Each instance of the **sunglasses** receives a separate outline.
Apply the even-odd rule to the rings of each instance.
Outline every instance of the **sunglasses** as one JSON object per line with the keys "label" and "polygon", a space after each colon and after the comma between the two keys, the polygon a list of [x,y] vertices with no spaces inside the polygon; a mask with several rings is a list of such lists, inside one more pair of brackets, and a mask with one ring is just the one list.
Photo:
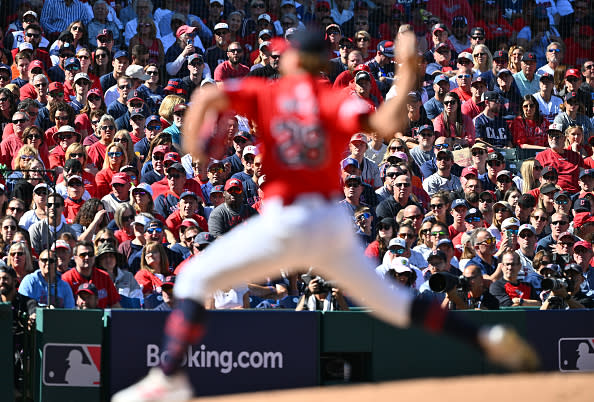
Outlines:
{"label": "sunglasses", "polygon": [[242,194],[243,190],[241,187],[232,187],[227,190],[226,191],[230,194],[237,195]]}
{"label": "sunglasses", "polygon": [[33,155],[21,155],[20,158],[24,160],[31,160],[35,159],[35,156]]}
{"label": "sunglasses", "polygon": [[502,165],[502,162],[497,160],[492,160],[487,162],[487,165],[492,167],[494,166],[498,167]]}
{"label": "sunglasses", "polygon": [[94,257],[94,253],[92,252],[84,252],[77,255],[79,258],[83,258],[90,257],[88,258]]}
{"label": "sunglasses", "polygon": [[220,173],[224,172],[225,169],[222,167],[212,167],[208,169],[208,172],[213,173]]}
{"label": "sunglasses", "polygon": [[559,139],[563,137],[563,134],[559,133],[548,133],[548,137],[552,139]]}
{"label": "sunglasses", "polygon": [[71,134],[61,134],[63,135],[58,135],[57,137],[60,141],[69,140],[73,138],[75,136]]}
{"label": "sunglasses", "polygon": [[75,31],[82,31],[83,29],[83,27],[81,26],[73,26],[71,29]]}
{"label": "sunglasses", "polygon": [[20,119],[16,119],[12,120],[12,123],[15,124],[22,124],[28,121],[28,119],[24,118]]}
{"label": "sunglasses", "polygon": [[457,101],[455,100],[452,100],[448,101],[444,101],[443,104],[447,106],[453,105],[457,104]]}
{"label": "sunglasses", "polygon": [[485,203],[493,203],[494,201],[494,199],[492,198],[488,198],[484,199],[480,199],[479,201]]}
{"label": "sunglasses", "polygon": [[548,217],[542,216],[532,216],[532,220],[533,218],[534,220],[544,222],[548,220]]}
{"label": "sunglasses", "polygon": [[24,252],[13,252],[9,254],[12,256],[24,256]]}
{"label": "sunglasses", "polygon": [[49,263],[51,264],[55,263],[56,260],[53,258],[42,258],[38,259],[43,263],[45,264]]}
{"label": "sunglasses", "polygon": [[487,53],[481,52],[479,53],[474,54],[474,57],[487,56]]}
{"label": "sunglasses", "polygon": [[50,92],[49,95],[53,97],[62,97],[64,96],[64,92]]}
{"label": "sunglasses", "polygon": [[445,143],[443,144],[435,144],[434,147],[438,150],[447,149],[449,148],[449,144]]}
{"label": "sunglasses", "polygon": [[517,235],[518,233],[518,229],[508,229],[505,231],[509,234],[507,235]]}
{"label": "sunglasses", "polygon": [[409,183],[395,183],[394,185],[395,187],[399,187],[400,189],[400,187],[407,188],[411,186],[411,184]]}
{"label": "sunglasses", "polygon": [[396,249],[390,249],[389,251],[394,254],[400,255],[404,254],[405,250],[406,249],[400,248]]}
{"label": "sunglasses", "polygon": [[55,120],[64,121],[68,121],[70,119],[69,116],[57,116],[56,114],[55,119]]}
{"label": "sunglasses", "polygon": [[490,245],[494,245],[496,243],[496,239],[493,237],[489,237],[482,242],[478,243],[479,245],[483,244]]}
{"label": "sunglasses", "polygon": [[476,150],[472,151],[472,153],[473,156],[478,156],[486,154],[485,153],[485,151],[481,150]]}
{"label": "sunglasses", "polygon": [[167,179],[171,180],[172,179],[180,179],[182,176],[182,174],[168,174],[167,177]]}
{"label": "sunglasses", "polygon": [[59,203],[49,203],[48,201],[47,206],[49,208],[62,208],[63,206],[63,204],[58,202]]}
{"label": "sunglasses", "polygon": [[466,222],[471,223],[477,223],[481,221],[482,219],[480,217],[476,216],[472,216],[470,217],[466,217],[465,220]]}
{"label": "sunglasses", "polygon": [[13,225],[9,225],[7,226],[3,226],[3,229],[8,230],[6,229],[14,231],[18,228],[17,227]]}
{"label": "sunglasses", "polygon": [[43,88],[48,86],[48,84],[46,83],[40,83],[33,85],[37,88]]}
{"label": "sunglasses", "polygon": [[511,179],[505,176],[502,177],[498,178],[497,177],[497,182],[504,183],[511,183]]}
{"label": "sunglasses", "polygon": [[[99,54],[95,54],[95,58],[99,59],[103,58],[107,58],[108,55],[103,53]],[[105,41],[107,41],[106,39]],[[101,39],[100,40],[101,42]]]}
{"label": "sunglasses", "polygon": [[476,40],[480,40],[484,39],[484,36],[471,36],[471,38]]}
{"label": "sunglasses", "polygon": [[404,152],[404,147],[402,146],[392,146],[388,149],[391,151],[395,151]]}
{"label": "sunglasses", "polygon": [[90,59],[90,56],[84,55],[78,55],[80,56],[75,56],[79,59],[85,60],[86,59]]}
{"label": "sunglasses", "polygon": [[448,161],[452,160],[452,158],[448,156],[438,156],[437,159],[439,161]]}
{"label": "sunglasses", "polygon": [[39,196],[47,196],[48,192],[47,190],[40,189],[34,192],[34,193]]}
{"label": "sunglasses", "polygon": [[430,208],[433,209],[439,209],[443,208],[445,204],[443,203],[440,203],[436,204],[430,204]]}
{"label": "sunglasses", "polygon": [[388,230],[392,228],[392,226],[388,224],[381,224],[379,225],[378,226],[378,230]]}
{"label": "sunglasses", "polygon": [[126,89],[131,89],[131,84],[126,84],[128,85],[118,85],[118,88],[123,90]]}
{"label": "sunglasses", "polygon": [[115,151],[117,152],[109,152],[107,153],[109,157],[120,157],[124,154],[120,151]]}
{"label": "sunglasses", "polygon": [[362,38],[357,38],[356,41],[358,42],[362,42],[360,41],[366,42],[370,40],[371,39],[364,37],[360,37]]}
{"label": "sunglasses", "polygon": [[444,231],[432,231],[431,234],[433,236],[444,236],[448,235],[448,232]]}
{"label": "sunglasses", "polygon": [[566,225],[570,222],[566,221],[555,221],[551,222],[551,225],[555,226],[560,225]]}
{"label": "sunglasses", "polygon": [[469,78],[471,77],[470,74],[460,74],[456,77],[460,79]]}
{"label": "sunglasses", "polygon": [[92,102],[100,101],[102,99],[98,96],[91,96],[87,98],[89,99],[88,100]]}
{"label": "sunglasses", "polygon": [[122,222],[125,222],[134,220],[135,216],[136,215],[125,215],[127,216],[122,215],[121,218]]}
{"label": "sunglasses", "polygon": [[85,154],[83,153],[71,153],[70,155],[70,159],[75,159],[80,158],[85,156]]}
{"label": "sunglasses", "polygon": [[529,231],[525,231],[520,234],[519,235],[520,238],[524,239],[529,238],[534,236],[534,234],[533,233]]}
{"label": "sunglasses", "polygon": [[508,211],[508,212],[510,211],[506,208],[494,208],[494,212],[497,213],[502,213]]}
{"label": "sunglasses", "polygon": [[112,141],[115,143],[128,143],[128,139],[126,138],[116,138]]}
{"label": "sunglasses", "polygon": [[100,128],[105,131],[110,130],[110,131],[115,129],[114,126],[109,125],[105,125]]}
{"label": "sunglasses", "polygon": [[135,190],[134,192],[133,190],[133,195],[136,195],[143,196],[148,194],[149,193],[143,190]]}
{"label": "sunglasses", "polygon": [[26,139],[31,140],[36,140],[41,139],[44,137],[40,134],[31,134],[27,136]]}
{"label": "sunglasses", "polygon": [[351,188],[356,188],[360,186],[362,184],[358,181],[353,180],[346,183],[345,184],[346,187]]}
{"label": "sunglasses", "polygon": [[66,68],[66,71],[77,71],[81,68],[79,67],[75,65],[76,66],[70,66]]}
{"label": "sunglasses", "polygon": [[26,36],[30,38],[40,38],[41,36],[40,34],[28,33],[26,33]]}
{"label": "sunglasses", "polygon": [[389,172],[388,174],[387,172],[385,176],[389,178],[393,178],[392,179],[398,176],[400,174],[397,172]]}
{"label": "sunglasses", "polygon": [[399,232],[398,237],[403,239],[410,238],[414,238],[415,236],[415,234],[411,233],[400,233]]}
{"label": "sunglasses", "polygon": [[74,180],[69,182],[68,181],[68,186],[71,187],[82,187],[83,185],[82,181]]}
{"label": "sunglasses", "polygon": [[570,202],[567,200],[558,200],[554,201],[556,203],[554,204],[561,205],[566,205]]}
{"label": "sunglasses", "polygon": [[357,217],[357,220],[365,220],[370,218],[371,216],[371,214],[366,212],[362,214]]}

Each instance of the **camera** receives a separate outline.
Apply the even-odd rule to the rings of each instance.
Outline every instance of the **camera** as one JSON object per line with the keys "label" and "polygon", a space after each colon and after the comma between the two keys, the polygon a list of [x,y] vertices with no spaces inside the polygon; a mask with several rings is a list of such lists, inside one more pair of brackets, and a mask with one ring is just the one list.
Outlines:
{"label": "camera", "polygon": [[313,276],[309,274],[300,275],[307,289],[310,282],[314,279],[318,279],[318,289],[315,293],[317,294],[330,293],[336,286],[335,282],[331,281],[327,281],[319,276]]}
{"label": "camera", "polygon": [[541,285],[543,290],[552,290],[550,291],[558,290],[563,288],[571,290],[573,289],[573,285],[570,280],[563,278],[546,278],[542,280]]}
{"label": "camera", "polygon": [[439,272],[432,275],[429,279],[429,286],[432,291],[439,293],[447,292],[455,288],[461,291],[469,291],[469,284],[467,279],[463,276],[457,276],[448,272]]}

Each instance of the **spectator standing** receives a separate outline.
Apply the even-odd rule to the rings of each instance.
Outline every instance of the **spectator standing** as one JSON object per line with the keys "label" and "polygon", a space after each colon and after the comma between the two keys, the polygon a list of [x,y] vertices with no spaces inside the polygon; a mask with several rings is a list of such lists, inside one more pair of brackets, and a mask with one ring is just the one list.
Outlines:
{"label": "spectator standing", "polygon": [[62,234],[66,232],[75,236],[75,232],[70,225],[62,221],[62,214],[64,210],[64,202],[61,196],[55,193],[49,195],[47,204],[48,210],[47,218],[35,223],[29,228],[29,232],[31,240],[31,245],[35,252],[40,253],[44,250],[50,248],[52,243],[54,243]]}
{"label": "spectator standing", "polygon": [[492,283],[490,287],[490,292],[499,300],[500,306],[504,307],[517,306],[540,306],[541,304],[534,288],[529,284],[518,279],[518,275],[522,267],[519,255],[512,251],[506,251],[502,257],[502,269],[503,277]]}

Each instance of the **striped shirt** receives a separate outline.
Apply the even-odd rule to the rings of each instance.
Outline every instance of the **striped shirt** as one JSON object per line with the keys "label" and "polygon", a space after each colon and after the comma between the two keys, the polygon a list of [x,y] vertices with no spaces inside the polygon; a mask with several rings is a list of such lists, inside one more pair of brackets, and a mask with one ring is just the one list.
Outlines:
{"label": "striped shirt", "polygon": [[57,32],[61,32],[67,29],[70,23],[77,20],[81,20],[87,26],[90,20],[87,10],[84,5],[78,0],[73,0],[69,6],[67,5],[65,0],[45,0],[45,2],[41,14],[40,22],[44,30],[49,33]]}

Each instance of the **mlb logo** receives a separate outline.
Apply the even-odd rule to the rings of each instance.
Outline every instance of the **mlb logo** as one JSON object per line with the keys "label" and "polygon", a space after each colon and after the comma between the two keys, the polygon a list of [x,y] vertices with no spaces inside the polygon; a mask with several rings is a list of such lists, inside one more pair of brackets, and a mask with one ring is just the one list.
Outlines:
{"label": "mlb logo", "polygon": [[43,349],[43,384],[47,386],[74,387],[100,387],[101,350],[101,345],[77,344],[67,344],[47,343]]}
{"label": "mlb logo", "polygon": [[560,371],[565,372],[594,371],[594,338],[561,338],[558,343],[559,349],[559,367]]}

